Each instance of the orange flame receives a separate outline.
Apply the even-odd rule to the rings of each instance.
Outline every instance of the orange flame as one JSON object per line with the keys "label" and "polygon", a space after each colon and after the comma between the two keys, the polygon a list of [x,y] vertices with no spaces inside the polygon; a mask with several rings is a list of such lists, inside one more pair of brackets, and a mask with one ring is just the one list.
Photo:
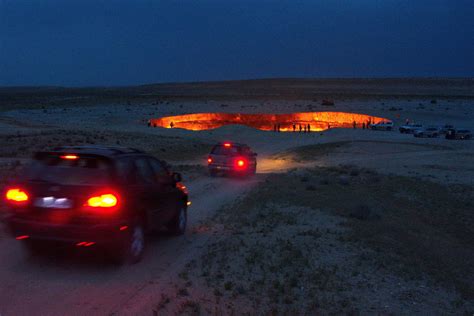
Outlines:
{"label": "orange flame", "polygon": [[301,124],[303,129],[309,124],[311,131],[321,131],[330,128],[352,128],[355,122],[357,127],[361,127],[363,123],[376,123],[384,121],[388,121],[388,119],[362,114],[342,112],[299,112],[301,113],[279,114],[252,114],[230,113],[202,113],[188,114],[150,119],[149,124],[154,127],[175,128],[179,128],[196,131],[214,129],[222,126],[235,124],[244,125],[266,131],[273,131],[277,125],[280,125],[280,131],[293,131],[294,127],[298,132]]}

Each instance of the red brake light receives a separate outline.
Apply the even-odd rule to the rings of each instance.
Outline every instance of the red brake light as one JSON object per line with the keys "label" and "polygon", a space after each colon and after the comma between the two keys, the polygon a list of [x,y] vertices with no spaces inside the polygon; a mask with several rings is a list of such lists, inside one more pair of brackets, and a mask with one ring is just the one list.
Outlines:
{"label": "red brake light", "polygon": [[231,143],[224,143],[224,145],[223,143],[224,147],[231,147]]}
{"label": "red brake light", "polygon": [[117,196],[111,193],[106,193],[108,194],[102,194],[98,196],[94,196],[89,198],[87,201],[86,205],[90,207],[97,208],[97,207],[106,208],[117,206],[118,202],[118,200]]}
{"label": "red brake light", "polygon": [[59,157],[62,159],[66,159],[73,160],[78,159],[78,156],[77,155],[73,155],[69,154],[67,155],[63,155]]}
{"label": "red brake light", "polygon": [[213,160],[211,160],[213,159],[209,157],[207,160],[208,164],[211,164]]}
{"label": "red brake light", "polygon": [[19,188],[14,188],[7,190],[7,191],[5,195],[6,200],[11,202],[18,203],[24,203],[28,201],[29,199],[29,197],[27,193],[21,189]]}
{"label": "red brake light", "polygon": [[247,167],[247,161],[243,158],[237,158],[235,161],[235,168],[239,169],[243,169]]}

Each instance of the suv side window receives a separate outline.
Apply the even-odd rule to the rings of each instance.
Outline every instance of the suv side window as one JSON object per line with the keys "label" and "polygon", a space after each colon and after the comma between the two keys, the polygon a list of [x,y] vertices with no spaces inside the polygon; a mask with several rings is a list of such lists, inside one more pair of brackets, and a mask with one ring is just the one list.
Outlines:
{"label": "suv side window", "polygon": [[148,162],[148,159],[144,158],[145,157],[141,157],[137,159],[134,162],[136,169],[136,174],[138,183],[153,184],[155,183],[155,180],[154,173]]}
{"label": "suv side window", "polygon": [[132,163],[131,159],[129,158],[124,158],[116,161],[115,167],[116,171],[116,175],[120,182],[130,184],[135,184],[136,182],[136,176],[135,167]]}
{"label": "suv side window", "polygon": [[250,148],[246,146],[242,147],[241,151],[243,155],[250,155],[251,153]]}
{"label": "suv side window", "polygon": [[154,173],[157,178],[160,177],[168,176],[169,175],[168,171],[164,165],[159,161],[153,158],[149,158],[148,160],[152,169]]}

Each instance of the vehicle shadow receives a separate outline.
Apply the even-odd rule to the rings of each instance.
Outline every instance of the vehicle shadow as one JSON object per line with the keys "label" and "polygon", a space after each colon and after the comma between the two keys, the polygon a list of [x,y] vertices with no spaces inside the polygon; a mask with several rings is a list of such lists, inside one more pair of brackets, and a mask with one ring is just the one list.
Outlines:
{"label": "vehicle shadow", "polygon": [[[113,272],[132,265],[128,263],[120,263],[114,258],[112,249],[105,245],[96,244],[88,247],[79,247],[73,244],[46,243],[32,251],[23,246],[22,259],[26,265],[33,266],[40,266],[44,269],[60,271],[62,270],[97,273],[97,271],[106,272]],[[148,256],[155,252],[155,250],[163,246],[176,237],[167,231],[163,230],[152,234],[147,235],[147,246],[143,260],[132,266],[138,266],[147,260]]]}

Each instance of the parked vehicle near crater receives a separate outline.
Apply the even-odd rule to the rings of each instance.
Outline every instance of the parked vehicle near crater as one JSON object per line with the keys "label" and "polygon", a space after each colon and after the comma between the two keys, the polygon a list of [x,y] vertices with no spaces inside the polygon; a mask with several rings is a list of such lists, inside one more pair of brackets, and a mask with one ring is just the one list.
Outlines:
{"label": "parked vehicle near crater", "polygon": [[430,138],[434,138],[439,136],[439,129],[436,127],[428,127],[426,128],[418,129],[414,131],[413,135],[415,136],[413,137],[417,137],[424,138],[422,137]]}
{"label": "parked vehicle near crater", "polygon": [[415,131],[416,130],[424,128],[422,124],[408,124],[406,125],[400,126],[399,129],[400,133],[402,133],[413,134]]}
{"label": "parked vehicle near crater", "polygon": [[468,140],[472,138],[472,133],[470,130],[466,129],[449,129],[446,134],[445,137],[446,139],[461,140]]}
{"label": "parked vehicle near crater", "polygon": [[453,129],[455,129],[454,125],[446,124],[442,126],[439,129],[439,134],[446,134],[448,130]]}
{"label": "parked vehicle near crater", "polygon": [[371,124],[370,127],[373,130],[381,130],[390,131],[393,129],[394,125],[395,124],[391,121],[381,121],[383,122],[374,123],[376,124]]}

